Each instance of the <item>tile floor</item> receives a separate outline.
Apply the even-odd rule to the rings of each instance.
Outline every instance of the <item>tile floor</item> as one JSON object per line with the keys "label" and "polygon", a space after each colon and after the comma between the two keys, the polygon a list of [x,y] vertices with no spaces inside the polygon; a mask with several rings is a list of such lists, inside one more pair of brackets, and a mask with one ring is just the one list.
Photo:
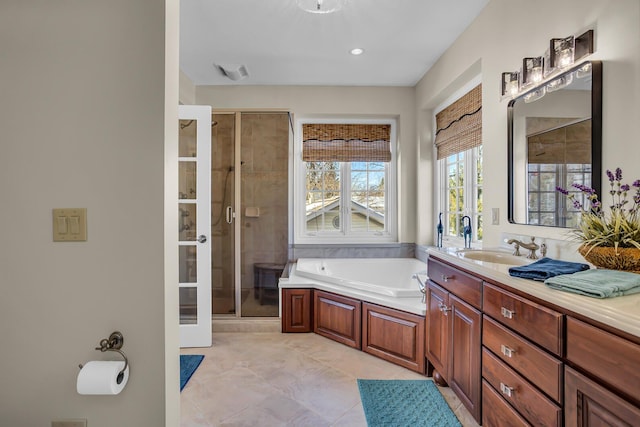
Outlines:
{"label": "tile floor", "polygon": [[[347,426],[351,427],[366,426],[356,381],[357,378],[381,379],[421,379],[426,377],[315,334],[282,334],[278,332],[213,332],[213,347],[204,349],[182,349],[182,354],[204,354],[205,358],[181,394],[181,426],[186,427],[213,426]],[[478,426],[450,389],[443,388],[443,395],[465,427]]]}

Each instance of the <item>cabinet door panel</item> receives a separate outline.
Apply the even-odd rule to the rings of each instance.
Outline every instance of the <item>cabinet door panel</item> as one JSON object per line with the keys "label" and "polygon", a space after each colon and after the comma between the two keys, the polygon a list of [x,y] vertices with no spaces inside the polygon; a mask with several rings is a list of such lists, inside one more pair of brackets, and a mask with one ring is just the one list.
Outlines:
{"label": "cabinet door panel", "polygon": [[597,427],[602,426],[625,427],[638,425],[640,418],[640,408],[636,407],[580,374],[567,366],[565,374],[565,426],[570,427],[576,426],[587,427]]}
{"label": "cabinet door panel", "polygon": [[361,349],[361,301],[322,291],[314,291],[314,332],[318,334],[358,349]]}
{"label": "cabinet door panel", "polygon": [[424,317],[364,302],[363,303],[362,338],[362,350],[366,352],[423,374],[425,367],[424,344]]}
{"label": "cabinet door panel", "polygon": [[439,374],[448,382],[448,374],[447,370],[448,362],[449,334],[449,318],[439,309],[443,306],[448,307],[448,292],[429,280],[427,290],[427,320],[428,327],[426,333],[427,358]]}
{"label": "cabinet door panel", "polygon": [[449,374],[449,384],[476,420],[480,420],[480,408],[481,366],[480,362],[481,334],[481,312],[453,295],[449,295],[450,306],[451,310],[448,314],[451,318],[451,344]]}
{"label": "cabinet door panel", "polygon": [[282,289],[282,332],[287,333],[295,332],[302,333],[312,332],[312,327],[311,323],[312,317],[311,309],[312,295],[312,289]]}

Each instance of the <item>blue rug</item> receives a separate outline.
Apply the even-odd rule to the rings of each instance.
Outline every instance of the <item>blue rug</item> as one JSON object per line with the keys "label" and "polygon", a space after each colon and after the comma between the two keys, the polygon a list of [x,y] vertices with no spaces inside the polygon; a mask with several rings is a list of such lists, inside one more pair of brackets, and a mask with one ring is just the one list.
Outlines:
{"label": "blue rug", "polygon": [[369,427],[391,426],[396,427],[410,426],[415,427],[419,426],[430,427],[461,427],[460,423],[433,382],[429,380],[368,380],[358,379],[358,385],[367,422]]}
{"label": "blue rug", "polygon": [[200,364],[204,357],[203,355],[180,355],[180,390],[181,392],[193,374]]}

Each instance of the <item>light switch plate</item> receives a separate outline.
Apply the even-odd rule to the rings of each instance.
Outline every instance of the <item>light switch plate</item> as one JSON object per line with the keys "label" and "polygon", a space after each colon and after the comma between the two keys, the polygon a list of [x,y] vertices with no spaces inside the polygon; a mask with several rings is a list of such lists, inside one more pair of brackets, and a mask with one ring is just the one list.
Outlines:
{"label": "light switch plate", "polygon": [[87,208],[65,208],[61,209],[52,209],[53,221],[53,242],[72,242],[87,241]]}
{"label": "light switch plate", "polygon": [[85,419],[70,419],[66,420],[56,420],[52,421],[51,426],[52,427],[87,427],[87,420]]}
{"label": "light switch plate", "polygon": [[499,225],[499,208],[492,208],[491,213],[492,225]]}

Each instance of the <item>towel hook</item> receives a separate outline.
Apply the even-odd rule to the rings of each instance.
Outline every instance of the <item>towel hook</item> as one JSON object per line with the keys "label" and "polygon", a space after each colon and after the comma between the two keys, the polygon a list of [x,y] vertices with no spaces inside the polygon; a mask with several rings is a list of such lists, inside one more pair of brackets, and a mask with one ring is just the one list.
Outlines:
{"label": "towel hook", "polygon": [[[101,352],[112,351],[119,353],[123,358],[125,363],[122,369],[118,374],[116,381],[118,385],[123,381],[124,377],[124,373],[128,366],[128,359],[124,352],[121,349],[123,345],[124,339],[122,333],[118,331],[114,331],[109,337],[108,339],[104,339],[100,340],[99,347],[96,347],[95,350],[100,350]],[[83,365],[79,365],[80,369],[82,369]]]}

